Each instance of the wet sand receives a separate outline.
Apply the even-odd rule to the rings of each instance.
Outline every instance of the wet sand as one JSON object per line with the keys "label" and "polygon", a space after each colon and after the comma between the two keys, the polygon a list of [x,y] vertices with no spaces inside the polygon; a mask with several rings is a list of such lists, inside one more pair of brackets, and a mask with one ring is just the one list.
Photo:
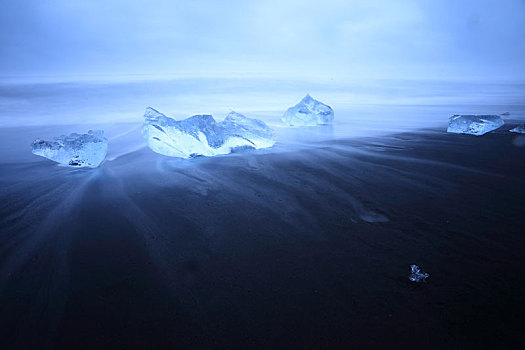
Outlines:
{"label": "wet sand", "polygon": [[[525,137],[507,132],[515,124],[507,123],[501,129],[481,137],[447,134],[438,128],[380,137],[319,141],[307,147],[290,150],[279,142],[273,150],[250,151],[224,156],[186,160],[169,159],[142,147],[113,156],[97,169],[70,169],[34,156],[29,161],[3,162],[0,173],[0,338],[4,348],[252,348],[481,348],[517,348],[524,345],[525,279]],[[411,264],[416,264],[431,275],[426,283],[414,284],[407,279]]]}

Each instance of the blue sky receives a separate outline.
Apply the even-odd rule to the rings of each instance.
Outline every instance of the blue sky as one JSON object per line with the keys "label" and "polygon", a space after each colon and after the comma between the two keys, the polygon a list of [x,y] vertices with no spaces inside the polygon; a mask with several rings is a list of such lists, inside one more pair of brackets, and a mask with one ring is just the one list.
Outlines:
{"label": "blue sky", "polygon": [[288,1],[284,0],[253,1],[229,0],[218,1],[118,0],[1,0],[0,22],[0,76],[73,77],[139,75],[147,74],[160,77],[181,76],[193,77],[264,76],[315,79],[406,78],[461,79],[525,79],[525,0],[466,0],[462,1],[442,0],[413,1],[359,0]]}

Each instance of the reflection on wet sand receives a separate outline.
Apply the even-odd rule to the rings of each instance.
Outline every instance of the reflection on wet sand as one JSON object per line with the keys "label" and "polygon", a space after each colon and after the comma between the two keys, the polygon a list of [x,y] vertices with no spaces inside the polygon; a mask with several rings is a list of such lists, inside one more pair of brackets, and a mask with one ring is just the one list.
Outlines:
{"label": "reflection on wet sand", "polygon": [[[514,193],[524,187],[523,148],[513,145],[514,136],[503,130],[478,138],[465,135],[449,135],[439,129],[377,137],[350,139],[332,137],[336,126],[318,129],[321,134],[307,139],[301,129],[286,130],[274,148],[207,158],[181,159],[162,157],[141,145],[140,134],[132,127],[112,138],[107,160],[98,169],[70,169],[37,157],[2,164],[0,175],[1,192],[0,297],[2,339],[12,346],[71,346],[79,341],[92,347],[127,345],[181,346],[297,344],[294,333],[309,334],[303,345],[352,343],[364,347],[391,344],[410,324],[412,344],[445,344],[447,340],[490,325],[512,340],[512,333],[507,333],[513,308],[525,290],[522,259],[525,243],[521,234],[525,195]],[[407,268],[416,261],[432,274],[432,281],[416,289],[407,282]],[[499,301],[473,321],[469,312],[487,299]],[[512,275],[512,289],[503,276]],[[468,338],[469,344],[488,339]]]}

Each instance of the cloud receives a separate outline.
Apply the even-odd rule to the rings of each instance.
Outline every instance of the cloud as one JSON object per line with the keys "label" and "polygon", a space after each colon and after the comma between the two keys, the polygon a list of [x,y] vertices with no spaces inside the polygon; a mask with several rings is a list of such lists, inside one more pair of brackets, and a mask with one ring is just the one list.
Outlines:
{"label": "cloud", "polygon": [[524,0],[492,1],[444,1],[432,0],[421,2],[408,0],[390,1],[339,0],[309,1],[243,1],[239,0],[211,1],[202,0],[184,1],[153,0],[147,1],[101,0],[83,1],[54,0],[46,1],[28,0],[23,2],[7,0],[0,15],[0,46],[2,50],[0,74],[132,74],[141,73],[187,75],[265,74],[269,75],[354,77],[359,76],[409,77],[456,76],[525,77],[520,58],[525,54],[525,44],[521,37],[525,31],[525,4]]}

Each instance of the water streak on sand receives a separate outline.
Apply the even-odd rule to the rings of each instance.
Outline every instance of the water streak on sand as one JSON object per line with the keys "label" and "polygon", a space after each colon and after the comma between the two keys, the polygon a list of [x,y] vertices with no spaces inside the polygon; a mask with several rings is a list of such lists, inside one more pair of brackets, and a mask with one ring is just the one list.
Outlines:
{"label": "water streak on sand", "polygon": [[[423,305],[425,320],[441,332],[448,328],[429,316],[436,312],[435,301],[451,299],[449,284],[471,293],[477,270],[516,269],[525,243],[518,233],[525,208],[518,195],[507,195],[523,186],[523,166],[517,161],[524,149],[512,145],[513,136],[504,132],[487,135],[482,139],[436,130],[385,137],[354,139],[323,139],[309,143],[285,137],[273,149],[235,153],[226,156],[177,159],[163,157],[143,147],[135,148],[137,137],[131,130],[113,138],[113,157],[96,169],[71,169],[34,156],[28,162],[4,162],[0,171],[0,291],[3,313],[0,324],[9,335],[14,327],[39,330],[35,338],[52,345],[52,334],[65,336],[79,327],[96,338],[102,328],[130,333],[127,327],[120,328],[113,318],[135,320],[134,325],[165,339],[166,335],[149,324],[187,330],[186,337],[197,337],[204,328],[209,339],[224,338],[242,332],[260,340],[273,333],[274,322],[310,333],[312,327],[338,337],[347,337],[336,325],[351,324],[351,328],[374,334],[378,328],[392,338],[390,323],[368,329],[358,316],[374,318],[387,310],[396,319],[412,318],[411,305]],[[428,303],[425,295],[406,289],[406,267],[416,261],[432,271],[433,284]],[[30,340],[16,335],[12,336],[13,344],[29,344]],[[457,270],[457,263],[470,270],[468,277]],[[275,307],[289,315],[284,320]],[[393,301],[378,305],[377,298]],[[490,238],[497,226],[497,240]],[[366,345],[368,337],[361,337],[359,342]]]}

